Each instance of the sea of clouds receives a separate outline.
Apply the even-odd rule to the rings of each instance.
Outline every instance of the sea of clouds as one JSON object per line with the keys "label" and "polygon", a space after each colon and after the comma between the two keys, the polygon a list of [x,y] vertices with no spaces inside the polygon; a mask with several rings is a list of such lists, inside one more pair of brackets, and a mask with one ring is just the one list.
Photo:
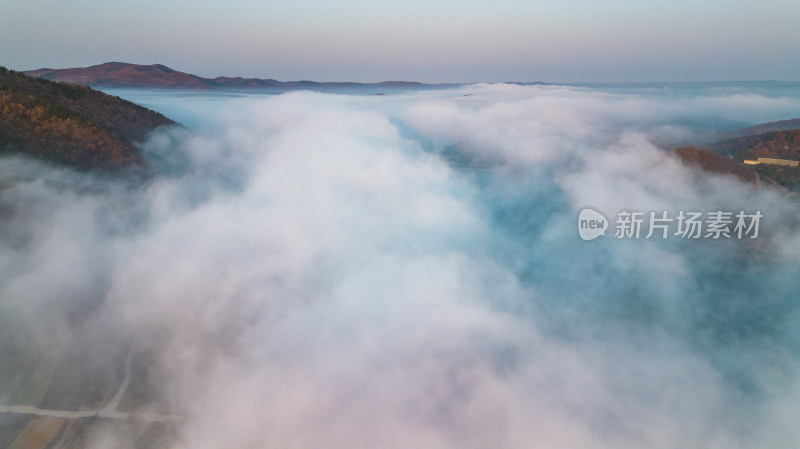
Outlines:
{"label": "sea of clouds", "polygon": [[[53,345],[79,345],[98,359],[115,357],[134,340],[138,351],[152,355],[149,366],[164,408],[182,417],[172,446],[177,449],[244,448],[709,448],[796,447],[800,441],[800,238],[796,205],[785,194],[687,168],[656,145],[691,140],[698,135],[687,123],[708,118],[745,125],[800,116],[799,100],[743,93],[678,97],[608,93],[586,88],[500,84],[382,96],[337,95],[309,92],[235,97],[194,114],[206,117],[202,126],[159,130],[143,146],[155,174],[144,178],[80,173],[15,157],[0,162],[0,314],[6,351],[24,349],[32,358]],[[577,215],[586,206],[612,217],[619,211],[760,210],[764,215],[758,240],[615,239],[612,232],[589,243],[578,238]],[[97,448],[120,447],[125,436],[99,430],[91,443]]]}

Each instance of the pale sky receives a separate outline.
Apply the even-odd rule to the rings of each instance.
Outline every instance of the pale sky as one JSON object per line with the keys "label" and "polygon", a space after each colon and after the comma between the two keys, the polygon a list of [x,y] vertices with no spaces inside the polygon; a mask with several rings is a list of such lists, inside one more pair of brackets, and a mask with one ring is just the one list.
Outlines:
{"label": "pale sky", "polygon": [[269,2],[246,0],[211,1],[205,0],[145,0],[122,2],[103,0],[0,0],[0,64],[18,70],[77,67],[115,61],[149,64],[158,63],[203,76],[245,76],[284,80],[353,81],[412,80],[427,82],[526,81],[576,82],[606,81],[800,80],[800,2],[796,0],[709,0],[701,4],[688,0],[661,1],[519,0],[480,1],[470,0],[411,0],[378,2],[362,0]]}

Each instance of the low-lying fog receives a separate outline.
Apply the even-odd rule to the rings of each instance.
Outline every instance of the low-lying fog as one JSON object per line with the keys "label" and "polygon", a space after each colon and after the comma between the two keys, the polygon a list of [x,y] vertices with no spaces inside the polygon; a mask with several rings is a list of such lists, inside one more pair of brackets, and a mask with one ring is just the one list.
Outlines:
{"label": "low-lying fog", "polygon": [[[798,96],[725,90],[651,94],[579,87],[476,85],[452,89],[377,96],[295,92],[278,95],[200,95],[134,92],[126,94],[190,127],[157,132],[143,147],[156,174],[145,181],[79,173],[17,158],[3,158],[0,172],[0,350],[31,357],[79,345],[96,360],[117,358],[131,343],[150,356],[148,367],[162,406],[181,417],[173,448],[459,448],[780,448],[800,445],[800,230],[797,225],[798,206],[780,193],[686,168],[656,145],[708,139],[709,132],[800,116]],[[762,212],[758,239],[615,238],[613,224],[604,237],[585,242],[578,237],[577,214],[587,206],[613,220],[620,210]],[[92,440],[93,448],[114,448],[128,436],[100,430]],[[92,376],[93,365],[73,369],[77,375]]]}

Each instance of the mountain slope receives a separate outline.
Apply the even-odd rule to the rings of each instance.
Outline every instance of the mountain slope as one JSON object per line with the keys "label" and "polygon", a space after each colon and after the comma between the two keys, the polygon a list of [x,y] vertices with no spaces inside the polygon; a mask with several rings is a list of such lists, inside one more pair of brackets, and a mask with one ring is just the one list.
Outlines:
{"label": "mountain slope", "polygon": [[672,150],[673,154],[689,165],[696,166],[706,171],[734,175],[747,182],[753,182],[759,178],[795,191],[800,183],[800,167],[789,167],[765,164],[757,165],[746,165],[741,162],[747,159],[756,159],[760,157],[769,157],[781,159],[800,160],[800,119],[793,119],[766,123],[724,134],[728,138],[709,144],[706,148],[694,147],[684,147]]}
{"label": "mountain slope", "polygon": [[769,157],[784,158],[800,160],[800,129],[794,129],[792,130],[783,130],[770,132],[725,140],[712,144],[709,148],[721,154],[730,155],[742,159],[750,159],[760,157]]}
{"label": "mountain slope", "polygon": [[742,163],[728,157],[717,154],[703,148],[691,147],[683,147],[672,151],[674,155],[687,165],[696,166],[706,171],[722,174],[728,174],[733,175],[746,182],[755,183],[757,179],[756,173],[749,167]]}
{"label": "mountain slope", "polygon": [[142,163],[138,148],[133,143],[141,141],[156,127],[175,123],[162,115],[125,100],[96,91],[86,87],[37,79],[0,67],[0,153],[22,153],[42,159],[55,161],[82,168],[118,168]]}

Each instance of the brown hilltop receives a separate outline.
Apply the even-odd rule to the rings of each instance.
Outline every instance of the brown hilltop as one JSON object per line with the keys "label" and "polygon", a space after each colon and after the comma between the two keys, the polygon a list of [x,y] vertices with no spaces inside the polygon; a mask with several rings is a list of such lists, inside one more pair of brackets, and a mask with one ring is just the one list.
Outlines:
{"label": "brown hilltop", "polygon": [[29,76],[70,83],[107,87],[131,87],[207,89],[212,87],[207,79],[177,71],[160,64],[146,65],[140,65],[116,62],[109,62],[103,64],[82,68],[56,69],[41,69],[25,72]]}
{"label": "brown hilltop", "polygon": [[142,164],[140,153],[135,143],[144,140],[148,133],[157,127],[175,123],[162,115],[128,101],[96,91],[88,87],[37,79],[0,67],[0,152],[24,154],[81,168],[116,168]]}

